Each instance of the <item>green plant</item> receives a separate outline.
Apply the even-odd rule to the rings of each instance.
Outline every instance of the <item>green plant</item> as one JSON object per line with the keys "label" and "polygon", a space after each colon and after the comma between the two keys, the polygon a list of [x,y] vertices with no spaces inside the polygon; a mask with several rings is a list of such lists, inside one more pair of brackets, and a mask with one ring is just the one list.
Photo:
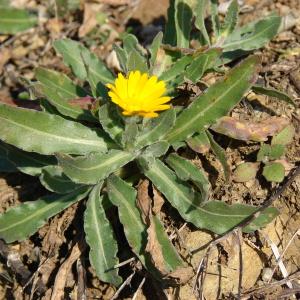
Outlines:
{"label": "green plant", "polygon": [[[232,109],[255,83],[259,60],[258,56],[250,56],[225,74],[224,78],[208,88],[204,93],[197,97],[187,96],[193,102],[187,107],[174,107],[161,113],[157,118],[149,119],[137,116],[127,117],[121,114],[118,107],[110,101],[106,85],[115,83],[115,76],[98,57],[78,42],[67,39],[54,41],[54,47],[78,79],[89,84],[89,89],[77,84],[64,74],[42,68],[36,69],[37,87],[44,95],[40,102],[43,111],[23,109],[0,104],[0,140],[0,165],[13,172],[15,168],[29,175],[38,176],[43,186],[53,193],[10,209],[0,216],[0,237],[9,243],[23,240],[37,231],[51,217],[79,200],[87,199],[84,220],[86,240],[90,248],[90,261],[100,279],[117,286],[123,281],[113,266],[118,263],[117,253],[118,249],[116,238],[106,212],[116,206],[128,243],[145,268],[157,278],[180,282],[184,280],[178,270],[189,269],[176,251],[165,232],[158,212],[152,212],[151,207],[145,214],[136,204],[137,192],[132,183],[132,176],[139,178],[147,177],[186,221],[199,228],[222,234],[232,229],[256,211],[257,207],[241,204],[228,204],[215,200],[210,200],[210,184],[205,174],[188,160],[174,153],[173,149],[186,144],[195,145],[201,140],[209,144],[222,163],[227,179],[231,175],[223,149],[217,144],[207,129]],[[166,83],[168,98],[181,92],[176,88],[188,79],[195,83],[207,72],[218,69],[220,65],[261,46],[276,34],[281,18],[274,16],[236,29],[238,4],[233,0],[225,21],[222,25],[216,13],[215,0],[210,4],[214,31],[211,39],[204,25],[203,9],[208,1],[198,1],[195,8],[189,1],[171,1],[165,35],[158,34],[148,50],[144,49],[133,35],[128,34],[123,37],[123,47],[114,45],[123,73],[137,70],[155,75]],[[270,222],[279,212],[274,208],[267,208],[251,223],[242,229],[246,232],[253,231]],[[198,31],[195,38],[199,41],[199,49],[189,49],[191,34],[191,22],[193,13]],[[162,57],[158,58],[159,49],[166,49]]]}

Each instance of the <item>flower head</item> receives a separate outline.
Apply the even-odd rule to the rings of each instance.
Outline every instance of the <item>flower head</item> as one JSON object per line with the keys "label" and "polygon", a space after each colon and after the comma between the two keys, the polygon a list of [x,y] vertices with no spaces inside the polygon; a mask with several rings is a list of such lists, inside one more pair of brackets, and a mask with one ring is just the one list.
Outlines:
{"label": "flower head", "polygon": [[139,71],[131,71],[127,77],[124,77],[120,72],[114,84],[107,84],[107,86],[110,90],[108,93],[112,101],[123,109],[123,115],[127,116],[138,115],[145,117],[157,117],[158,115],[157,111],[161,111],[169,109],[170,105],[165,103],[170,101],[172,97],[164,96],[163,95],[166,91],[165,81],[158,81],[158,77],[154,76],[149,77],[147,73],[140,74],[142,73]]}

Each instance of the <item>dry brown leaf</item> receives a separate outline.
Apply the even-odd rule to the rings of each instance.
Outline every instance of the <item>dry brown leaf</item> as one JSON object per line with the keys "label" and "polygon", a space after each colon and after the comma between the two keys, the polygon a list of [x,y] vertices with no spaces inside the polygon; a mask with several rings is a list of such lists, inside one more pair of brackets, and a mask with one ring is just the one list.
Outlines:
{"label": "dry brown leaf", "polygon": [[151,199],[148,192],[149,185],[149,181],[146,179],[141,181],[140,181],[138,186],[137,193],[137,201],[136,199],[137,205],[140,209],[142,218],[145,224],[149,224],[149,220],[151,213]]}
{"label": "dry brown leaf", "polygon": [[84,15],[83,22],[79,29],[79,37],[83,37],[93,30],[98,23],[97,18],[97,13],[99,13],[100,12],[102,8],[102,4],[92,3],[84,3]]}
{"label": "dry brown leaf", "polygon": [[170,279],[174,280],[179,283],[182,284],[186,284],[191,278],[194,274],[193,268],[191,267],[179,267],[174,271],[168,274],[167,277]]}
{"label": "dry brown leaf", "polygon": [[57,18],[52,18],[47,21],[46,26],[47,29],[51,34],[53,38],[58,37],[63,28],[64,24],[63,21]]}
{"label": "dry brown leaf", "polygon": [[68,275],[70,272],[73,264],[80,256],[83,250],[79,247],[78,242],[72,249],[70,256],[68,257],[60,267],[55,279],[55,280],[51,297],[51,300],[59,300],[64,299],[64,290],[66,282]]}
{"label": "dry brown leaf", "polygon": [[160,213],[162,207],[164,203],[164,199],[160,192],[153,186],[153,205],[152,210],[155,215],[159,213]]}
{"label": "dry brown leaf", "polygon": [[232,117],[225,116],[221,118],[218,122],[210,128],[219,133],[223,134],[235,139],[246,141],[266,141],[268,136],[273,136],[279,132],[285,127],[289,124],[289,120],[285,118],[281,117],[276,117],[274,116],[260,122],[238,120]]}
{"label": "dry brown leaf", "polygon": [[94,0],[97,2],[110,5],[116,6],[129,4],[134,1],[132,0]]}
{"label": "dry brown leaf", "polygon": [[165,267],[165,261],[163,255],[161,246],[159,243],[156,235],[155,224],[152,217],[151,216],[150,220],[150,224],[147,230],[148,235],[148,239],[145,251],[149,253],[152,261],[154,265],[159,271],[162,275],[167,275],[168,273]]}
{"label": "dry brown leaf", "polygon": [[0,75],[2,74],[4,65],[8,62],[11,57],[11,49],[7,48],[2,48],[0,51]]}

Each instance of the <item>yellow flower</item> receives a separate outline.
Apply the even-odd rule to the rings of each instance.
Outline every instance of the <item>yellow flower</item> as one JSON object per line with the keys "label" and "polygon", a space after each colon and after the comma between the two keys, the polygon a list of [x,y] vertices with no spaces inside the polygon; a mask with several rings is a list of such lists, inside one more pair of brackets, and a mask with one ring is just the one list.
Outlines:
{"label": "yellow flower", "polygon": [[165,104],[171,100],[171,97],[163,96],[166,91],[165,81],[158,81],[158,77],[154,76],[149,77],[147,73],[140,74],[142,73],[139,71],[131,71],[127,77],[124,77],[120,72],[113,86],[112,84],[107,84],[107,86],[110,90],[108,93],[112,101],[123,109],[123,115],[127,116],[138,115],[145,117],[156,117],[159,115],[155,112],[169,109],[171,105]]}

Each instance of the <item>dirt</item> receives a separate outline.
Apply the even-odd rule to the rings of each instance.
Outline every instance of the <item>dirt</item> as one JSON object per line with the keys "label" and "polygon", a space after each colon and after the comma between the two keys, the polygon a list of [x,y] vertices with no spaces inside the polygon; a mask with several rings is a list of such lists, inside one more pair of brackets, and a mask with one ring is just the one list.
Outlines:
{"label": "dirt", "polygon": [[[88,31],[91,24],[84,23],[83,4],[81,11],[65,15],[57,19],[54,12],[46,13],[50,5],[40,1],[15,1],[16,6],[23,5],[39,10],[42,16],[40,26],[25,33],[14,37],[0,36],[0,89],[0,101],[20,106],[29,104],[16,99],[20,92],[31,86],[19,80],[23,77],[29,80],[34,79],[34,68],[39,65],[67,72],[68,70],[54,53],[51,45],[54,39],[66,36],[77,39],[81,28],[81,40],[112,66],[116,66],[115,60],[111,53],[113,43],[118,41],[118,34],[126,29],[135,32],[143,44],[148,44],[157,32],[162,30],[169,1],[124,1],[125,5],[118,5],[109,1],[95,1],[89,13],[98,10],[104,12],[109,20],[107,24],[98,27],[89,35],[82,34]],[[211,249],[208,259],[203,291],[205,299],[234,299],[240,288],[245,299],[277,299],[289,290],[287,285],[279,283],[284,277],[274,255],[274,249],[285,255],[281,258],[288,275],[298,274],[300,263],[300,231],[299,205],[300,193],[300,177],[298,176],[274,204],[280,211],[280,215],[270,224],[264,228],[251,234],[233,234]],[[55,281],[63,277],[64,282],[63,299],[79,299],[80,288],[86,289],[86,299],[111,299],[117,290],[113,287],[100,281],[89,264],[87,250],[82,250],[84,254],[79,259],[77,247],[83,246],[81,229],[83,209],[83,204],[75,204],[59,215],[53,218],[31,238],[22,242],[9,245],[0,242],[0,299],[50,299]],[[260,72],[260,80],[268,86],[276,88],[289,94],[300,104],[300,22],[296,25],[281,33],[262,50],[256,51],[262,58],[262,68]],[[261,175],[255,179],[246,183],[226,183],[220,163],[210,151],[204,154],[193,154],[189,152],[184,154],[198,164],[202,164],[213,185],[212,198],[229,203],[240,203],[260,205],[276,190],[277,185],[268,183]],[[300,161],[300,111],[277,100],[252,93],[248,95],[244,101],[233,110],[231,116],[244,120],[260,121],[270,116],[285,116],[296,129],[295,138],[286,151],[286,160],[290,168],[298,166]],[[196,272],[209,244],[215,236],[207,232],[201,231],[184,222],[175,211],[164,203],[163,210],[163,219],[166,230],[183,258],[193,267]],[[138,273],[119,296],[118,299],[152,299],[177,299],[188,300],[197,299],[193,290],[195,286],[195,276],[184,286],[163,288],[155,281],[147,276],[143,288],[136,294],[138,287],[145,275],[139,263],[134,261],[120,268],[120,272],[125,280],[134,270]],[[34,200],[45,192],[36,179],[26,175],[0,174],[0,213],[26,200]],[[241,18],[241,24],[263,17],[271,11],[276,11],[281,15],[300,15],[300,2],[296,0],[262,0],[244,0]],[[255,161],[256,154],[259,148],[258,144],[237,141],[218,135],[216,139],[226,151],[229,165],[232,171],[241,162]],[[132,257],[128,245],[124,245],[124,250],[119,254],[122,261]],[[293,282],[293,287],[299,291],[300,282],[299,275]],[[286,299],[297,299],[287,294]]]}

